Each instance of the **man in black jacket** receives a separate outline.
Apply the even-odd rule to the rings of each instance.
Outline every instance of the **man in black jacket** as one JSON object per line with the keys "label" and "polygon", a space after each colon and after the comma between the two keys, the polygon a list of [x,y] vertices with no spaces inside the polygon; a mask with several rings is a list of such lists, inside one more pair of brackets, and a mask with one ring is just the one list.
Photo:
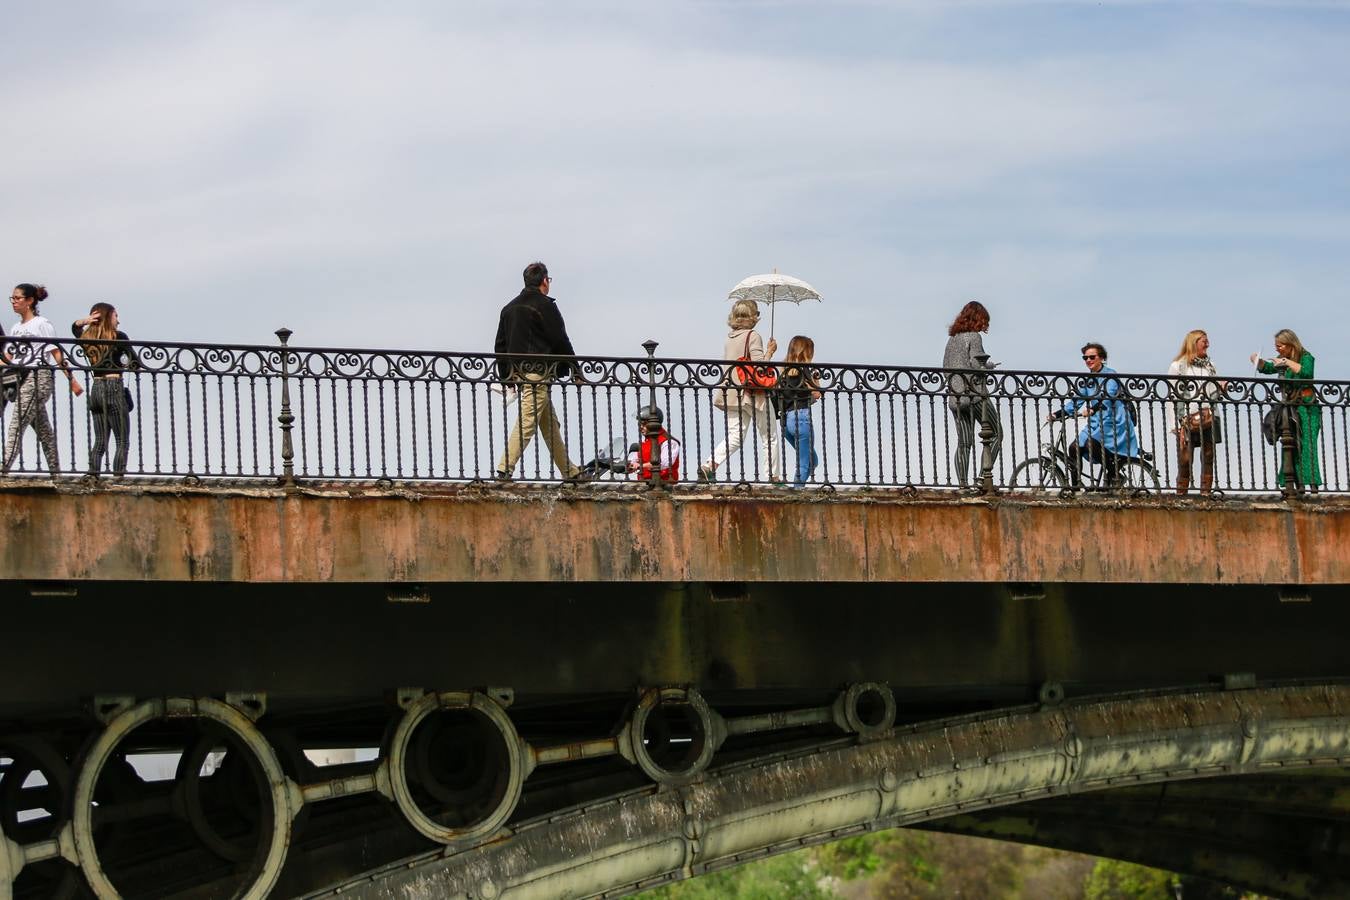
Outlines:
{"label": "man in black jacket", "polygon": [[533,262],[524,269],[524,290],[502,308],[494,349],[497,354],[536,354],[562,358],[549,360],[498,361],[498,371],[503,380],[514,383],[519,391],[520,412],[518,422],[509,437],[506,452],[496,466],[496,479],[508,481],[526,447],[539,427],[554,463],[568,481],[586,481],[583,471],[570,461],[550,396],[550,382],[554,377],[574,372],[575,364],[569,359],[575,355],[562,318],[554,300],[547,295],[552,281],[543,262]]}

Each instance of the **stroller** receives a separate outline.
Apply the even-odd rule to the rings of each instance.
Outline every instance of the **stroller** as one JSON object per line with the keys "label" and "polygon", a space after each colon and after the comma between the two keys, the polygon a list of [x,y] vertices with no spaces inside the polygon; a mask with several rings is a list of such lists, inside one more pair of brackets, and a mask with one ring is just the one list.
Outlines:
{"label": "stroller", "polygon": [[629,454],[637,452],[640,448],[637,442],[629,443],[627,438],[621,436],[613,439],[608,446],[597,451],[596,457],[581,466],[583,472],[592,479],[625,480],[628,473]]}

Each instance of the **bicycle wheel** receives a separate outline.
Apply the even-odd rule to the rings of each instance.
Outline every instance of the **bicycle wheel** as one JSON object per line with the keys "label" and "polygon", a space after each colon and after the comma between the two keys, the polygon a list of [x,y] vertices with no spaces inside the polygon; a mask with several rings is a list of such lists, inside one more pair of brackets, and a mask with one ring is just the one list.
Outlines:
{"label": "bicycle wheel", "polygon": [[1008,489],[1016,491],[1046,492],[1062,490],[1066,483],[1064,473],[1054,461],[1044,457],[1036,457],[1022,461],[1013,468],[1008,480]]}
{"label": "bicycle wheel", "polygon": [[1122,491],[1131,494],[1140,494],[1147,493],[1158,494],[1161,490],[1160,482],[1156,469],[1149,463],[1136,459],[1131,459],[1122,463],[1118,470]]}

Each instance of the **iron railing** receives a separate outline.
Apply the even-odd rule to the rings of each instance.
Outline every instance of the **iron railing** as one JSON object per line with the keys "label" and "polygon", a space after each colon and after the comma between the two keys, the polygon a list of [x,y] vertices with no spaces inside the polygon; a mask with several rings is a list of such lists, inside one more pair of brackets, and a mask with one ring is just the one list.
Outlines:
{"label": "iron railing", "polygon": [[[121,379],[135,405],[129,417],[128,478],[263,479],[280,481],[491,482],[519,415],[518,384],[541,379],[556,415],[571,465],[588,463],[607,480],[646,483],[621,463],[630,445],[656,437],[655,422],[636,420],[639,409],[655,402],[683,452],[679,485],[687,485],[744,418],[746,438],[712,473],[716,484],[794,484],[798,458],[788,439],[801,429],[772,415],[771,392],[726,391],[734,361],[656,358],[654,341],[645,344],[646,356],[556,360],[468,353],[291,347],[284,328],[277,344],[256,346],[134,342],[140,365]],[[1102,418],[1129,414],[1141,454],[1117,462],[1113,478],[1098,464],[1084,466],[1083,488],[1143,493],[1174,491],[1178,484],[1177,420],[1204,407],[1218,424],[1211,488],[1222,493],[1299,495],[1312,490],[1343,493],[1350,489],[1347,423],[1350,382],[1297,382],[1306,397],[1291,394],[1289,381],[1252,377],[1204,379],[1128,374],[1104,376],[1042,372],[958,373],[935,368],[825,364],[809,366],[817,397],[805,415],[818,461],[806,488],[1023,490],[1058,493],[1071,488],[1068,451],[1085,419],[1044,422],[1069,399],[1108,389],[1130,403],[1093,406]],[[23,410],[13,401],[0,410],[0,437],[18,436],[8,475],[20,478],[86,475],[95,428],[94,416],[57,370],[53,397],[43,405],[57,440],[59,463],[49,470],[32,427],[14,425]],[[568,473],[554,466],[541,435],[534,437],[510,477],[517,482],[560,482]],[[954,459],[962,433],[953,406],[965,411],[987,398],[1003,434],[978,418],[968,471],[959,472]],[[95,376],[78,341],[56,339],[73,373],[88,391]],[[1274,415],[1273,446],[1262,432],[1267,413],[1289,409],[1292,415]],[[1203,451],[1196,448],[1192,492],[1200,491]],[[606,464],[613,443],[620,448],[618,465]],[[10,351],[35,341],[9,338]],[[111,446],[101,472],[111,475]]]}

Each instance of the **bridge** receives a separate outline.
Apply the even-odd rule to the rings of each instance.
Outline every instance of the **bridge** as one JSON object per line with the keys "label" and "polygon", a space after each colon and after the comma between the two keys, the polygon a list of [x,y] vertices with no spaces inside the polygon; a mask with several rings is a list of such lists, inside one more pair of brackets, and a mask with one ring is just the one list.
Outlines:
{"label": "bridge", "polygon": [[[820,469],[805,489],[775,485],[765,447],[745,446],[716,483],[660,485],[618,471],[593,484],[568,485],[535,453],[510,484],[490,478],[513,414],[493,357],[165,345],[139,348],[147,368],[129,377],[142,418],[124,478],[82,476],[88,424],[65,397],[54,403],[64,460],[54,476],[32,454],[0,484],[0,615],[5,623],[0,691],[0,897],[508,897],[613,896],[866,830],[906,825],[1083,850],[1211,877],[1278,896],[1319,897],[1350,893],[1346,824],[1350,712],[1343,386],[1321,382],[1320,490],[1314,494],[1259,434],[1261,410],[1284,399],[1276,384],[1229,380],[1218,412],[1228,424],[1213,497],[1177,496],[1164,422],[1182,384],[1124,375],[1157,485],[1011,479],[1025,458],[1053,457],[1038,439],[1043,414],[1084,387],[1075,375],[1018,374],[990,386],[1006,423],[1001,454],[984,443],[978,469],[959,479],[947,459],[944,372],[821,367]],[[710,403],[724,366],[647,358],[587,362],[581,380],[553,388],[574,459],[586,459],[655,395],[695,459],[722,430]]]}

